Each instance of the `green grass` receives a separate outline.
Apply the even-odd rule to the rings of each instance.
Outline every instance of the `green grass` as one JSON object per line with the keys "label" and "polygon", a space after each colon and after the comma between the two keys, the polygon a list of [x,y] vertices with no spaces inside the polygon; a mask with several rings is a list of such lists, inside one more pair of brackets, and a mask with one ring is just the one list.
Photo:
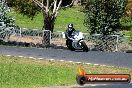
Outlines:
{"label": "green grass", "polygon": [[80,12],[80,8],[78,7],[72,7],[74,8],[69,8],[65,10],[61,10],[60,13],[59,13],[56,21],[55,30],[58,29],[56,30],[65,31],[67,27],[67,26],[69,23],[73,23],[75,28],[75,29],[79,30],[83,32],[87,32],[87,28],[83,25],[85,17],[83,16],[86,15],[82,12]]}
{"label": "green grass", "polygon": [[132,18],[130,17],[122,17],[120,20],[120,21],[123,27],[124,26],[128,26],[129,28],[129,25],[132,29],[132,19],[131,21]]}
{"label": "green grass", "polygon": [[[47,86],[59,86],[74,85],[76,84],[76,80],[75,79],[76,75],[78,72],[78,65],[76,64],[63,62],[55,61],[57,62],[52,62],[45,60],[35,60],[31,59],[14,57],[0,56],[0,88],[41,88]],[[132,77],[132,70],[130,69],[115,67],[111,67],[105,66],[107,67],[101,66],[87,65],[83,65],[87,73],[96,74],[119,74],[117,73],[124,74],[130,74]]]}
{"label": "green grass", "polygon": [[69,68],[66,66],[55,65],[51,63],[43,62],[44,61],[40,62],[35,60],[21,59],[20,59],[13,57],[7,57],[1,56],[0,59],[0,88],[30,88],[44,86],[60,85],[64,85],[71,84],[75,83],[74,78],[75,80],[75,72],[74,68]]}
{"label": "green grass", "polygon": [[[75,28],[75,29],[79,30],[83,32],[87,32],[87,28],[83,25],[84,19],[84,15],[85,15],[84,13],[80,11],[80,7],[71,7],[73,8],[68,8],[64,10],[65,9],[61,9],[59,12],[57,19],[56,19],[54,31],[65,31],[67,27],[67,26],[69,23],[73,23]],[[42,29],[43,24],[43,20],[42,13],[37,14],[34,18],[33,20],[32,20],[26,16],[24,16],[16,12],[12,11],[10,14],[10,15],[15,17],[16,19],[16,24],[23,28],[36,29]]]}
{"label": "green grass", "polygon": [[16,24],[22,28],[36,29],[42,29],[43,24],[43,20],[42,13],[37,14],[34,18],[35,19],[31,20],[32,19],[24,15],[18,13],[12,10],[9,15],[15,18],[16,20]]}

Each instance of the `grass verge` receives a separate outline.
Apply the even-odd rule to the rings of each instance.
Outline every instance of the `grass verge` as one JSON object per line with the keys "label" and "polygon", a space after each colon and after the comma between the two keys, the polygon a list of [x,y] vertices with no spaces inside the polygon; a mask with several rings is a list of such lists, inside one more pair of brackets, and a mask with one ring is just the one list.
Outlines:
{"label": "grass verge", "polygon": [[[20,58],[11,56],[11,57],[4,56],[0,56],[0,88],[38,88],[48,86],[61,86],[72,85],[76,84],[76,82],[75,78],[77,73],[77,69],[78,65],[77,64],[64,62],[54,61],[53,62],[46,60],[41,60],[25,58]],[[119,74],[117,73],[124,74],[130,74],[132,77],[132,69],[121,68],[117,67],[102,66],[88,65],[84,65],[84,67],[87,72],[87,73],[96,74]]]}

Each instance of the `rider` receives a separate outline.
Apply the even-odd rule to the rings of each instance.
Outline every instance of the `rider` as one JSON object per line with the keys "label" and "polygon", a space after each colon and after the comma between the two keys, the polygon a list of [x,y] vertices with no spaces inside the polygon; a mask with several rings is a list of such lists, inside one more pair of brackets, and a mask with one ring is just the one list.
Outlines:
{"label": "rider", "polygon": [[67,40],[66,41],[66,45],[68,45],[72,50],[72,41],[75,39],[72,37],[72,33],[76,30],[73,28],[73,24],[69,24],[67,29],[65,33],[66,38]]}
{"label": "rider", "polygon": [[66,39],[71,40],[73,40],[72,35],[73,32],[76,31],[73,27],[73,24],[68,24],[68,27],[65,34],[66,35]]}

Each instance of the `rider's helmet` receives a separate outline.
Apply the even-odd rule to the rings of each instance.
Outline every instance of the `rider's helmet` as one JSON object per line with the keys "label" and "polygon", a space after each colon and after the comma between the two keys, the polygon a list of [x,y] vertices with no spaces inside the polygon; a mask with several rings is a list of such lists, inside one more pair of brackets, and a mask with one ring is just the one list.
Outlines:
{"label": "rider's helmet", "polygon": [[68,28],[73,28],[73,24],[68,24]]}

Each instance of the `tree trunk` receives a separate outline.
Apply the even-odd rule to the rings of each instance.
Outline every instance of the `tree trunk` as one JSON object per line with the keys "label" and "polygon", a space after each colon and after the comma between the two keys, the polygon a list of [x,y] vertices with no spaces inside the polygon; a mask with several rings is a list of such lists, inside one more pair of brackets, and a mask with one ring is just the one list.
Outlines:
{"label": "tree trunk", "polygon": [[45,13],[47,14],[43,14],[44,18],[44,22],[43,31],[44,29],[43,34],[43,41],[42,39],[43,46],[47,46],[45,47],[50,46],[51,35],[53,32],[54,27],[55,17],[54,15],[49,15],[49,13]]}
{"label": "tree trunk", "polygon": [[44,24],[43,29],[48,30],[50,30],[53,34],[53,32],[54,27],[55,17],[51,15],[51,16],[48,14],[46,14],[44,18]]}

